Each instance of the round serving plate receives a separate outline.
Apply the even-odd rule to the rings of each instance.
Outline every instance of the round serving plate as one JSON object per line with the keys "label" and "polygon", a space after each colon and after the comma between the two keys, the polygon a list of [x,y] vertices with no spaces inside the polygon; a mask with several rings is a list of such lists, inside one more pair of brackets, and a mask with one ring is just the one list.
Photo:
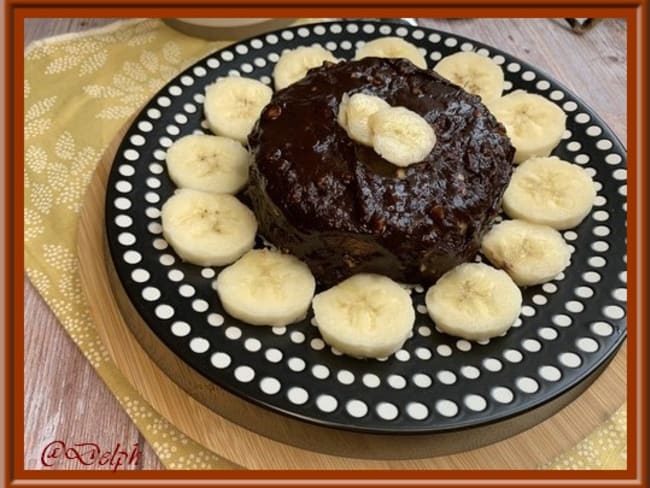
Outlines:
{"label": "round serving plate", "polygon": [[[510,417],[538,407],[566,392],[610,359],[626,335],[626,152],[614,134],[590,108],[558,82],[522,60],[489,46],[444,32],[383,22],[342,21],[289,28],[242,41],[205,57],[169,82],[142,110],[128,130],[116,154],[107,185],[105,213],[108,244],[117,275],[135,309],[155,335],[180,359],[218,386],[273,411],[322,425],[361,432],[389,434],[430,433],[476,426]],[[272,70],[283,50],[316,43],[334,52],[337,57],[351,59],[358,44],[389,35],[403,37],[424,53],[431,68],[443,57],[459,50],[475,50],[503,65],[507,91],[523,89],[550,99],[567,112],[567,131],[553,154],[587,168],[596,183],[598,194],[593,210],[578,228],[562,232],[573,251],[571,265],[551,282],[523,290],[524,304],[520,318],[505,336],[476,344],[438,332],[426,312],[423,287],[417,285],[411,291],[417,316],[412,335],[398,352],[384,360],[357,360],[338,353],[324,343],[310,315],[304,321],[283,328],[250,326],[226,314],[212,285],[220,269],[199,267],[182,261],[161,235],[160,207],[176,190],[165,169],[165,152],[175,139],[190,133],[209,133],[203,117],[204,88],[220,76],[252,77],[272,86]],[[259,235],[257,247],[266,245]]]}

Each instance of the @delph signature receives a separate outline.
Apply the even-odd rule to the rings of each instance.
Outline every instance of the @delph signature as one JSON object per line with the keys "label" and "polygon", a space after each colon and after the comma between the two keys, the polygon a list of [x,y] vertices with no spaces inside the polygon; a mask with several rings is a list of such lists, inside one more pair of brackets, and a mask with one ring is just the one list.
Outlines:
{"label": "@delph signature", "polygon": [[68,459],[75,460],[81,464],[87,466],[106,466],[111,467],[113,471],[117,471],[120,467],[124,467],[133,465],[136,466],[141,462],[143,453],[138,443],[134,443],[130,449],[125,448],[118,442],[112,450],[107,450],[103,449],[96,443],[91,442],[77,443],[67,446],[65,442],[61,440],[54,440],[45,446],[41,455],[41,462],[43,466],[50,467],[54,466],[58,459]]}

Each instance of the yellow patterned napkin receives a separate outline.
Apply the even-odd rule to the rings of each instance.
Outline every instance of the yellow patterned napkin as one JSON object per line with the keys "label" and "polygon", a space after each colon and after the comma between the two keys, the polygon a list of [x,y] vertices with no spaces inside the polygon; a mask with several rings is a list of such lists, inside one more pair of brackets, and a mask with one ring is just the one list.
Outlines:
{"label": "yellow patterned napkin", "polygon": [[[25,116],[24,235],[26,272],[66,330],[117,398],[167,468],[174,469],[233,469],[238,467],[188,438],[156,412],[127,381],[112,361],[91,320],[80,282],[75,245],[77,238],[79,210],[85,190],[100,157],[121,127],[167,81],[196,60],[227,44],[223,41],[212,42],[186,36],[171,29],[160,20],[136,19],[116,23],[101,29],[39,41],[29,46],[25,53]],[[625,468],[626,410],[625,405],[606,424],[574,448],[542,468]]]}

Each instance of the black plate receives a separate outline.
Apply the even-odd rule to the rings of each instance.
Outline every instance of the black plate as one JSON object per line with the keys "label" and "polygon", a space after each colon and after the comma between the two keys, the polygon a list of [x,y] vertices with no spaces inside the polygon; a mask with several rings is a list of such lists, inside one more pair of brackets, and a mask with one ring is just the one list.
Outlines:
{"label": "black plate", "polygon": [[[500,420],[538,406],[571,388],[611,357],[626,335],[626,152],[614,134],[590,108],[558,82],[526,63],[495,48],[443,32],[382,22],[346,21],[295,27],[245,40],[206,57],[172,80],[147,104],[125,135],[111,170],[106,197],[106,226],[110,250],[118,275],[136,309],[159,338],[180,358],[219,386],[274,411],[327,426],[375,433],[400,433],[431,432],[462,428]],[[207,132],[202,113],[203,88],[220,76],[241,74],[271,84],[272,69],[283,49],[319,43],[343,59],[353,57],[357,43],[388,35],[401,36],[424,51],[431,68],[442,56],[468,49],[490,56],[504,67],[507,89],[524,89],[555,101],[567,112],[567,133],[553,154],[588,168],[600,188],[593,211],[578,228],[562,233],[574,250],[571,266],[550,283],[525,289],[522,316],[506,336],[481,343],[472,343],[437,332],[425,311],[421,286],[411,292],[418,311],[413,335],[399,352],[386,360],[357,360],[338,354],[325,345],[309,319],[283,329],[249,326],[226,315],[211,284],[219,270],[182,263],[161,236],[160,206],[175,190],[165,170],[165,150],[177,137],[194,132]]]}

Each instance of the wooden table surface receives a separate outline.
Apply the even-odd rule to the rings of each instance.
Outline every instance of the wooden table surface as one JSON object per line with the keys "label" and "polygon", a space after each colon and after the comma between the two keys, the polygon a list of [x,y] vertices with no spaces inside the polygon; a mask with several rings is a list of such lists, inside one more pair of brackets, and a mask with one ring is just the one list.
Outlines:
{"label": "wooden table surface", "polygon": [[[129,469],[162,469],[162,465],[106,386],[63,329],[35,289],[25,277],[24,287],[25,383],[25,435],[25,469],[43,469],[40,458],[43,449],[51,440],[59,439],[68,442],[95,442],[107,450],[117,445],[130,446],[137,442],[144,451],[142,463]],[[583,35],[573,34],[563,19],[417,19],[420,25],[455,33],[495,46],[524,59],[561,81],[601,115],[619,138],[626,144],[626,23],[620,19],[606,19]],[[117,19],[52,19],[25,19],[25,47],[34,40],[58,34],[83,30],[107,24]],[[73,460],[62,460],[53,467],[57,469],[84,469]]]}

